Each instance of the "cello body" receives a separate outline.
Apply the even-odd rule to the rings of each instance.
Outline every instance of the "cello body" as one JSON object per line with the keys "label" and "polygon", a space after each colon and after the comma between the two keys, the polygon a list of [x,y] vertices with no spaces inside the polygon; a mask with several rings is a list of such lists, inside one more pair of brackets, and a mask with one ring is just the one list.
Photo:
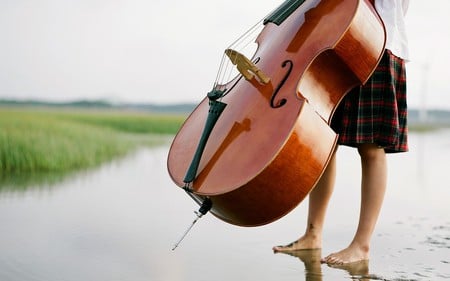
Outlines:
{"label": "cello body", "polygon": [[[202,154],[194,180],[190,184],[189,195],[200,205],[207,197],[212,203],[211,213],[220,219],[232,224],[243,226],[257,226],[272,222],[287,214],[299,204],[315,186],[326,168],[335,150],[338,136],[330,127],[332,116],[338,105],[348,91],[354,87],[365,83],[376,67],[384,51],[385,33],[381,20],[367,0],[306,0],[280,22],[268,18],[256,41],[258,47],[252,60],[271,80],[264,84],[256,77],[245,79],[238,77],[219,87],[226,93],[220,100],[227,105],[211,132]],[[188,117],[175,137],[170,148],[167,163],[169,174],[176,185],[182,187],[186,185],[184,178],[200,140],[209,109],[209,101],[206,97]]]}

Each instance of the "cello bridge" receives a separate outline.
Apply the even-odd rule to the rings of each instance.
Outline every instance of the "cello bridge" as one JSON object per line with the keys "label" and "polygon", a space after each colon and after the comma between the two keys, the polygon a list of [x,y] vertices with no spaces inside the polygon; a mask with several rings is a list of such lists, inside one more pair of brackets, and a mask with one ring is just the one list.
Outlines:
{"label": "cello bridge", "polygon": [[242,54],[237,51],[230,49],[225,49],[225,53],[230,59],[233,64],[236,65],[238,71],[243,75],[246,80],[252,80],[255,75],[262,84],[266,84],[269,83],[270,79],[267,75],[260,70],[255,64]]}

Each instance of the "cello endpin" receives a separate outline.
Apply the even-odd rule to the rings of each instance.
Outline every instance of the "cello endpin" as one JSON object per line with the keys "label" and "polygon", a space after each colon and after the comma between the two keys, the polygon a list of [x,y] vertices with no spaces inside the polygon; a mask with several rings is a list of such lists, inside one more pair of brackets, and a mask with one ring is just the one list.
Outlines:
{"label": "cello endpin", "polygon": [[175,243],[172,249],[172,251],[174,251],[186,236],[193,227],[196,222],[211,209],[212,205],[212,201],[208,198],[204,198],[206,199],[202,202],[202,204],[199,210],[194,212],[196,215],[197,216],[188,228],[184,233],[177,243]]}

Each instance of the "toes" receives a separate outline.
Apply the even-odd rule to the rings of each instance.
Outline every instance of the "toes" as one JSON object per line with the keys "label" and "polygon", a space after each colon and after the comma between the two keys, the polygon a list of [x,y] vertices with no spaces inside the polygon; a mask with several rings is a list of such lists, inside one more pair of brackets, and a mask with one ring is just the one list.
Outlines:
{"label": "toes", "polygon": [[271,249],[275,252],[280,252],[283,246],[275,246]]}
{"label": "toes", "polygon": [[296,243],[294,242],[291,243],[287,245],[281,246],[283,245],[275,246],[271,249],[275,252],[282,252],[291,250],[293,246]]}
{"label": "toes", "polygon": [[325,263],[329,265],[340,265],[344,264],[344,261],[338,257],[333,254],[332,254],[328,256],[322,259],[321,258],[321,263]]}

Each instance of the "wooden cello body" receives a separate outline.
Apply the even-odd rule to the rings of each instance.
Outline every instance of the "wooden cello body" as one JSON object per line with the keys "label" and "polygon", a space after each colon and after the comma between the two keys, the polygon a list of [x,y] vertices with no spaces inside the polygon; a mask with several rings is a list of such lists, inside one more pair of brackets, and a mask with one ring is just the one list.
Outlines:
{"label": "wooden cello body", "polygon": [[[224,93],[221,100],[226,106],[212,129],[202,152],[194,178],[187,187],[185,176],[197,149],[208,114],[210,99],[205,98],[189,116],[175,137],[170,149],[167,162],[169,174],[177,186],[185,188],[190,196],[200,204],[207,198],[212,202],[211,212],[218,218],[235,225],[252,226],[267,224],[284,216],[299,204],[316,185],[334,152],[338,136],[330,127],[330,121],[338,104],[350,89],[366,82],[377,65],[384,51],[385,33],[381,20],[367,0],[307,0],[303,1],[287,1],[266,20],[264,28],[257,38],[258,48],[252,60],[268,79],[264,83],[259,76],[239,77],[219,87]],[[296,2],[299,7],[291,8]]]}

